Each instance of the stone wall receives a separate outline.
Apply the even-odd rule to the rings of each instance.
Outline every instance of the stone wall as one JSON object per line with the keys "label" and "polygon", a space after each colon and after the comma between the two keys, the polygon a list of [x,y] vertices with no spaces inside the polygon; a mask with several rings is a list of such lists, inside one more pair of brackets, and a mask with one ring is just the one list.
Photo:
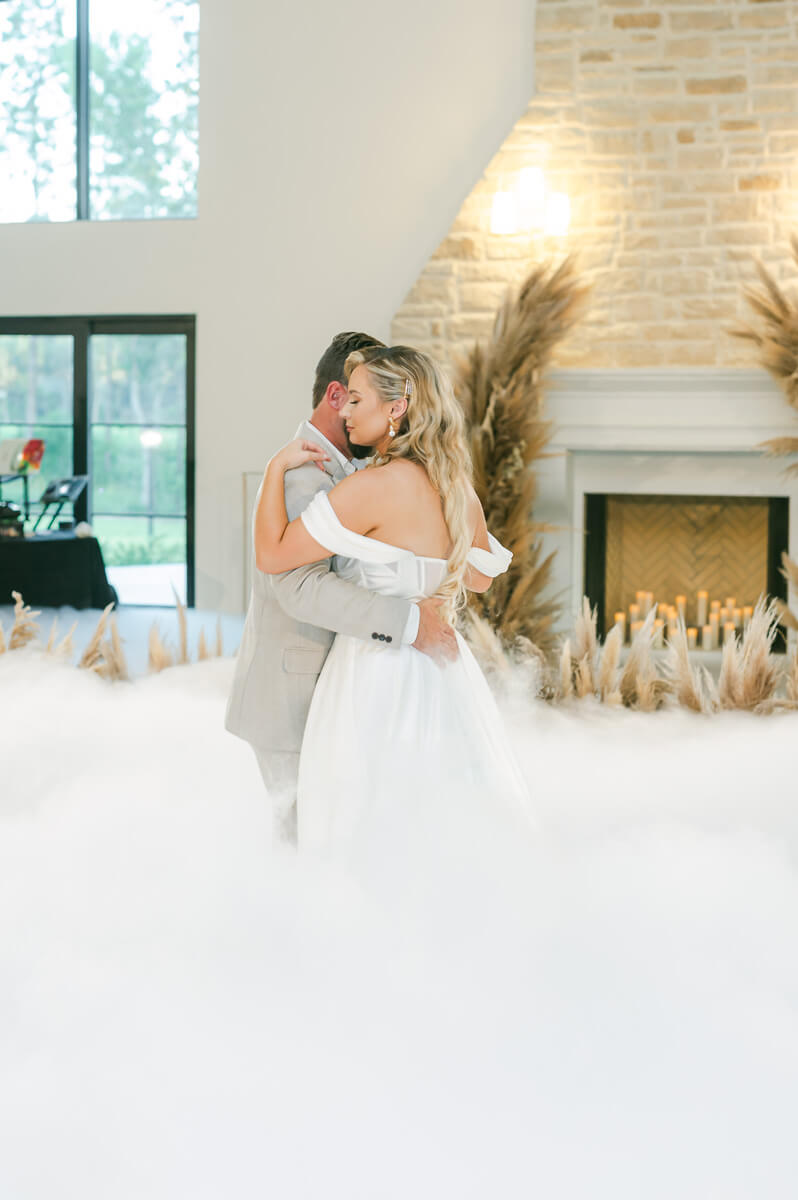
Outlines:
{"label": "stone wall", "polygon": [[[754,277],[753,256],[758,256],[786,283],[794,276],[788,237],[798,229],[798,2],[794,0],[582,0],[537,0],[536,95],[464,203],[451,228],[394,317],[392,341],[409,342],[447,361],[490,328],[495,309],[508,284],[521,278],[533,260],[574,250],[593,289],[589,314],[558,352],[558,365],[588,367],[752,364],[751,349],[727,333],[747,313],[741,290]],[[549,187],[570,194],[573,220],[566,239],[490,234],[490,210],[494,191],[509,186],[525,165],[542,165]]]}

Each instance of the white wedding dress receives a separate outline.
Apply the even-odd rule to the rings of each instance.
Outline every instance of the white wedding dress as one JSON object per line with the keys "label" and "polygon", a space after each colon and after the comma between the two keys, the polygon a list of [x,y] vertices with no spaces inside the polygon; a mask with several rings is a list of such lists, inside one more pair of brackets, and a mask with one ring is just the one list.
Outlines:
{"label": "white wedding dress", "polygon": [[[468,807],[502,811],[528,831],[536,827],[526,784],[514,757],[493,695],[468,645],[458,633],[459,659],[442,666],[409,645],[394,646],[337,634],[313,694],[300,756],[297,799],[298,849],[345,862],[397,863],[397,854],[437,824],[440,832]],[[445,576],[446,560],[423,556],[353,532],[341,524],[325,492],[319,492],[301,515],[310,535],[334,555],[333,567],[340,576],[383,594],[418,600],[434,594]],[[491,550],[471,549],[468,560],[482,573],[494,577],[506,570],[513,555],[489,534]],[[386,856],[377,853],[380,846],[391,851]]]}

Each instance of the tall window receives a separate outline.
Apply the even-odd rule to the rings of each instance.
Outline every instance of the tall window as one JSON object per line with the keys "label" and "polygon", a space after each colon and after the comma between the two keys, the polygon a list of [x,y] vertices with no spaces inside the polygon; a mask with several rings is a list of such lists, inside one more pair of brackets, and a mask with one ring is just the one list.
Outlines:
{"label": "tall window", "polygon": [[[102,549],[108,576],[123,604],[173,605],[175,592],[190,608],[194,603],[194,323],[193,317],[107,318],[0,318],[0,437],[43,437],[46,446],[39,477],[30,490],[34,504],[49,479],[87,473],[90,483],[75,505],[75,518],[89,521]],[[10,500],[12,484],[5,484],[2,495]]]}
{"label": "tall window", "polygon": [[198,42],[199,0],[2,0],[0,14],[0,221],[103,219],[191,218],[197,216],[198,118]]}

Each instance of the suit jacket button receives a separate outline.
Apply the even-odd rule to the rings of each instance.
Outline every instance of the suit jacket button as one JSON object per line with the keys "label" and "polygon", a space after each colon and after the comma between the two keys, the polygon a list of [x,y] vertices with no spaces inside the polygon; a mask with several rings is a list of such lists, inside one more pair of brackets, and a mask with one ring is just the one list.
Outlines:
{"label": "suit jacket button", "polygon": [[379,640],[385,640],[386,635],[382,634],[379,634]]}
{"label": "suit jacket button", "polygon": [[387,635],[385,640],[389,643],[392,641],[392,637],[391,635]]}
{"label": "suit jacket button", "polygon": [[378,639],[379,636],[377,632],[373,632],[371,636],[372,636],[373,639]]}

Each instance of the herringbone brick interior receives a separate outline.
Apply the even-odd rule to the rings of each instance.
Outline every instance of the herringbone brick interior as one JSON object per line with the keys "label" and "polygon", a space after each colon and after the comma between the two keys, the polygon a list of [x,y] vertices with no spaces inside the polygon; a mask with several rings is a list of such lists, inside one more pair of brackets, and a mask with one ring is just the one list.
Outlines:
{"label": "herringbone brick interior", "polygon": [[612,625],[614,611],[627,610],[637,590],[651,590],[656,601],[673,603],[677,593],[687,596],[687,625],[696,624],[696,594],[699,589],[708,590],[710,600],[734,596],[738,606],[753,605],[767,587],[768,521],[768,502],[767,498],[682,496],[623,496],[607,497],[606,585],[605,608],[607,627]]}

